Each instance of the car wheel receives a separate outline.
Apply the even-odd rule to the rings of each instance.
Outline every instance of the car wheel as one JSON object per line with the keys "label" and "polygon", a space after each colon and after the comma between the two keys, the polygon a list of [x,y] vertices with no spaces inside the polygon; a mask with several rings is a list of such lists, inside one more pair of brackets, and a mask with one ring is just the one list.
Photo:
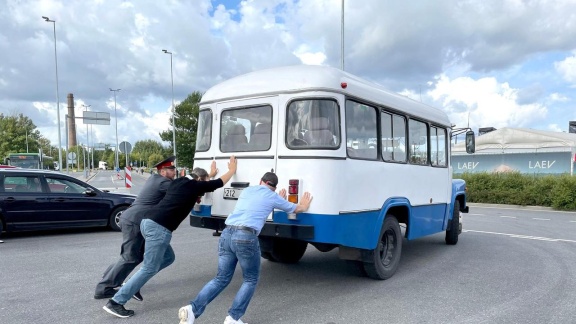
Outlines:
{"label": "car wheel", "polygon": [[112,230],[117,231],[121,231],[120,224],[120,217],[123,212],[129,207],[125,206],[121,206],[116,208],[112,211],[112,212],[110,216],[109,225]]}
{"label": "car wheel", "polygon": [[3,228],[3,220],[1,216],[0,218],[0,237],[2,236]]}

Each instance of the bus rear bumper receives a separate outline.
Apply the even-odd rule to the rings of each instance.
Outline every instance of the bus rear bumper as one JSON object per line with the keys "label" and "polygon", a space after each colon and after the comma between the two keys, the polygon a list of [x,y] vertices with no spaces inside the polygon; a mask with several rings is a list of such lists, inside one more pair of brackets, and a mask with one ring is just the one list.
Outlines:
{"label": "bus rear bumper", "polygon": [[[313,240],[315,235],[314,226],[310,225],[282,224],[283,223],[266,222],[260,233],[260,236],[276,237],[300,240]],[[192,227],[196,227],[222,231],[226,227],[225,222],[226,218],[209,216],[198,216],[190,214],[190,224]]]}

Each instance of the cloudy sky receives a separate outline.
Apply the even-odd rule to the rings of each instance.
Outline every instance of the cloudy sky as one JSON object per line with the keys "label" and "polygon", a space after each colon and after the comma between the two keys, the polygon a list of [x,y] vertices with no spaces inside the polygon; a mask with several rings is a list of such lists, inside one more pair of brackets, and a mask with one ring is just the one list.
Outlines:
{"label": "cloudy sky", "polygon": [[[64,115],[67,111],[67,94],[74,93],[77,117],[87,104],[91,111],[111,113],[111,126],[93,126],[95,142],[115,143],[114,95],[110,88],[121,89],[117,94],[118,138],[133,143],[143,139],[160,140],[158,133],[169,128],[171,97],[170,55],[163,53],[163,49],[173,52],[174,96],[177,103],[194,91],[204,91],[220,81],[258,69],[295,64],[317,64],[340,67],[341,29],[341,0],[220,0],[156,1],[88,0],[76,1],[0,0],[0,113],[7,115],[22,113],[31,118],[42,133],[57,145],[56,85],[53,24],[40,18],[45,15],[56,22],[58,74],[62,145],[65,145]],[[543,130],[568,131],[568,121],[576,119],[576,0],[347,0],[345,4],[345,70],[383,85],[391,90],[445,110],[456,126],[485,127],[523,127]],[[86,129],[82,123],[78,128],[78,142],[85,142]]]}

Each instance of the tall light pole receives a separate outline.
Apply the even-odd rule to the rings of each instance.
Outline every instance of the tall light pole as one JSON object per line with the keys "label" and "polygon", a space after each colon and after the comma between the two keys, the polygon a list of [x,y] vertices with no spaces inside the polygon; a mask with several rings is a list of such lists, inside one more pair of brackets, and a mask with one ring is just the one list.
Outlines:
{"label": "tall light pole", "polygon": [[[86,144],[89,149],[89,139],[88,126],[88,125],[85,121],[84,117],[83,119],[83,120],[86,125],[87,135],[87,142]],[[90,105],[82,105],[85,109],[85,111],[88,111],[88,108],[92,106]],[[88,154],[88,166],[90,165],[90,155]],[[90,167],[87,168],[88,169],[90,173]],[[89,150],[88,151],[89,154]],[[86,169],[86,165],[85,168]]]}
{"label": "tall light pole", "polygon": [[118,133],[117,122],[116,97],[116,93],[122,89],[116,89],[108,88],[111,89],[109,90],[114,92],[114,107],[115,111],[116,129],[116,141],[115,160],[116,168],[119,168],[118,153]]}
{"label": "tall light pole", "polygon": [[[172,113],[173,133],[173,155],[176,156],[176,138],[175,133],[176,129],[175,120],[175,112],[174,99],[173,78],[173,71],[172,56],[172,52],[167,51],[166,49],[161,50],[165,53],[170,55],[171,78],[172,94]],[[177,164],[177,158],[174,162],[174,165],[176,168]]]}
{"label": "tall light pole", "polygon": [[56,39],[55,20],[51,20],[45,16],[41,17],[47,22],[53,22],[54,40],[55,63],[56,79],[56,89],[57,107],[56,105],[57,113],[58,136],[59,159],[59,169],[62,170],[62,156],[61,135],[60,114],[59,101],[59,97],[58,74],[57,54],[56,45],[57,41]]}

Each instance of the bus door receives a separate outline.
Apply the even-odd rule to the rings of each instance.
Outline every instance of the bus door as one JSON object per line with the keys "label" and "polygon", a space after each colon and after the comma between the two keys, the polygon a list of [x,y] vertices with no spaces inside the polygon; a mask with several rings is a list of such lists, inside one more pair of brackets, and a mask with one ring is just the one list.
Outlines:
{"label": "bus door", "polygon": [[262,176],[266,172],[277,172],[278,122],[279,111],[278,102],[278,95],[260,98],[221,103],[216,105],[213,132],[213,151],[220,173],[227,171],[227,161],[232,154],[238,158],[238,168],[236,173],[226,185],[212,194],[212,216],[226,216],[231,213],[243,189],[249,186],[258,185]]}

